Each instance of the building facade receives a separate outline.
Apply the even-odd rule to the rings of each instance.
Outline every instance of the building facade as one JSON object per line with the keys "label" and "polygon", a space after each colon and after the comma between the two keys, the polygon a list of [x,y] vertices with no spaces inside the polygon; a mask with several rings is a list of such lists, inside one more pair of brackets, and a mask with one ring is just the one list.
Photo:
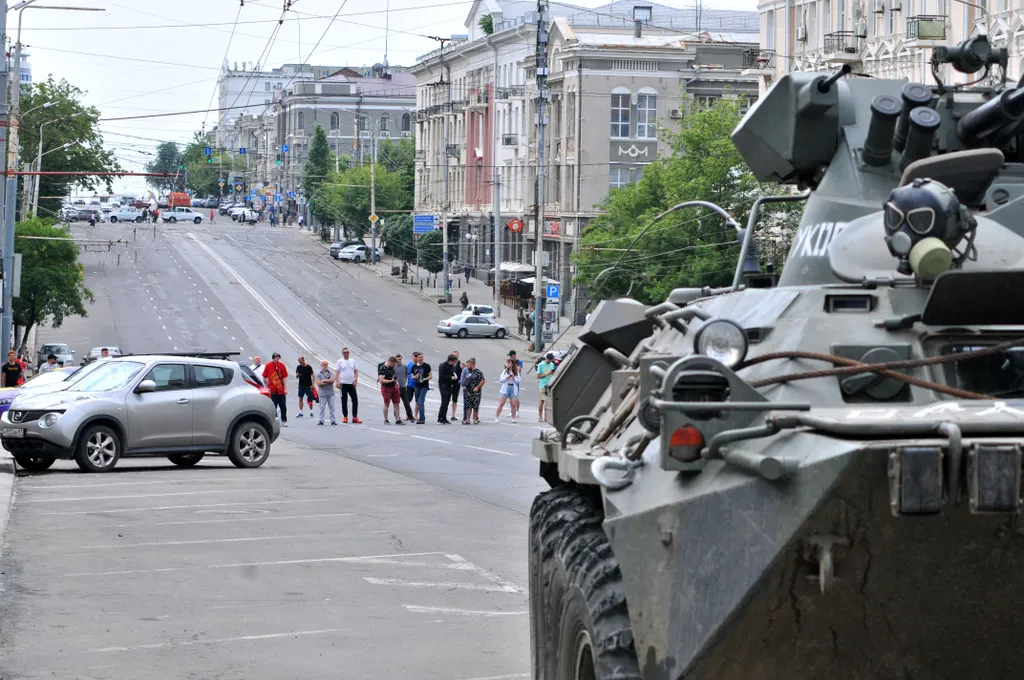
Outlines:
{"label": "building facade", "polygon": [[[913,82],[935,83],[930,63],[932,49],[938,46],[954,45],[979,34],[986,34],[994,45],[1007,47],[1009,51],[1008,75],[1014,81],[1024,74],[1024,6],[1016,0],[980,0],[964,3],[941,0],[773,0],[759,4],[761,37],[760,49],[748,57],[749,71],[760,76],[762,90],[788,71],[829,71],[850,63],[854,71],[885,78],[906,78]],[[973,80],[978,76],[959,73],[945,65],[939,68],[939,76],[946,84],[962,84]]]}
{"label": "building facade", "polygon": [[[643,167],[669,151],[658,131],[673,125],[688,101],[725,96],[757,96],[758,76],[743,71],[745,54],[758,49],[758,18],[755,12],[704,10],[702,15],[661,5],[618,2],[592,9],[554,3],[549,6],[548,87],[550,93],[545,142],[546,193],[541,227],[546,277],[559,282],[568,293],[575,273],[569,259],[575,242],[610,189],[636,182],[642,175]],[[469,13],[466,38],[420,58],[411,71],[418,79],[416,211],[448,215],[450,239],[460,262],[472,264],[481,279],[493,268],[495,247],[500,253],[504,279],[531,271],[536,245],[537,134],[535,44],[536,16],[534,4],[501,0],[478,0]],[[493,185],[500,187],[500,236],[495,245]],[[563,293],[563,314],[576,316],[573,307],[584,308],[587,301]],[[494,32],[486,36],[479,27],[481,17],[490,14]]]}

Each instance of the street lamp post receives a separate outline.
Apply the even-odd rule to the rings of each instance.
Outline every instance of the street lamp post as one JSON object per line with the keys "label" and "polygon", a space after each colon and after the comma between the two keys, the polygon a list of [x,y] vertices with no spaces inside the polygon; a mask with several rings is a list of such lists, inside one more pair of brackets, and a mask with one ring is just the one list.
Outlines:
{"label": "street lamp post", "polygon": [[[10,82],[11,99],[8,120],[7,168],[2,257],[3,269],[3,306],[0,318],[0,354],[5,356],[11,347],[12,339],[11,335],[13,319],[13,277],[15,216],[17,201],[17,175],[19,155],[19,134],[20,114],[19,107],[21,86],[20,82],[21,40],[22,12],[38,0],[22,0],[9,9],[18,11],[18,24],[14,55],[13,73]],[[47,9],[73,11],[106,11],[100,8],[43,6],[37,9]]]}
{"label": "street lamp post", "polygon": [[[48,121],[45,121],[39,125],[39,131],[35,170],[41,171],[41,158],[44,154],[42,150],[43,148],[43,129],[46,125],[60,121],[66,120],[83,114],[85,112],[79,112]],[[33,216],[37,216],[38,210],[39,194],[41,177],[37,176],[33,180],[33,185],[32,208],[31,212]],[[48,105],[43,105],[44,109]]]}

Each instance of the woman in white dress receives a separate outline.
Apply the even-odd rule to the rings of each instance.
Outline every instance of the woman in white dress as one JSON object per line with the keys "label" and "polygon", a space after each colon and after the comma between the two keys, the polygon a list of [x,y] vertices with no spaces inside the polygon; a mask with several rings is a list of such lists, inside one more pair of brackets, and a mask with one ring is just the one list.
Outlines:
{"label": "woman in white dress", "polygon": [[507,400],[510,404],[511,418],[512,423],[516,423],[516,418],[519,408],[519,395],[521,376],[517,362],[510,358],[506,360],[504,368],[498,380],[500,387],[500,396],[495,418],[495,423],[499,422],[502,410]]}

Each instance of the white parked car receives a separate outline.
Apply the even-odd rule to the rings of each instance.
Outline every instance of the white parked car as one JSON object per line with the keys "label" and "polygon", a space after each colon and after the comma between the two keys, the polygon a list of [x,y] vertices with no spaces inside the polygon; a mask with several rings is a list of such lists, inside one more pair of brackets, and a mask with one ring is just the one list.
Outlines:
{"label": "white parked car", "polygon": [[112,212],[109,216],[109,221],[112,223],[123,222],[143,222],[142,212],[132,207],[126,206],[119,208],[116,212]]}
{"label": "white parked car", "polygon": [[[368,261],[370,257],[371,247],[364,245],[350,245],[340,250],[336,258],[343,261],[349,261],[359,263]],[[374,250],[374,262],[379,262],[381,258],[379,251]]]}
{"label": "white parked car", "polygon": [[161,211],[160,215],[163,221],[167,223],[175,223],[180,221],[185,222],[192,222],[199,225],[203,220],[203,216],[200,212],[196,211],[189,207],[183,207],[179,206],[174,208]]}
{"label": "white parked car", "polygon": [[484,304],[473,304],[471,303],[462,313],[466,315],[476,315],[488,318],[493,320],[495,316],[494,310],[492,306]]}
{"label": "white parked car", "polygon": [[255,224],[259,218],[259,214],[254,210],[246,208],[236,208],[231,210],[229,214],[233,220],[242,223],[246,223]]}

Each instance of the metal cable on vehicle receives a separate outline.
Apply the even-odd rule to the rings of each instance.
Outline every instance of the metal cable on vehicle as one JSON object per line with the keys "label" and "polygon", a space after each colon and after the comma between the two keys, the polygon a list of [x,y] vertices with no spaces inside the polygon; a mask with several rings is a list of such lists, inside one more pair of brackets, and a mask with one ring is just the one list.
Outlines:
{"label": "metal cable on vehicle", "polygon": [[950,363],[992,355],[1015,347],[1024,346],[1024,337],[967,352],[916,359],[871,364],[867,364],[843,357],[822,353],[794,351],[775,352],[748,359],[738,368],[744,368],[775,359],[793,359],[798,358],[822,361],[839,365],[840,367],[782,375],[751,382],[752,387],[760,387],[813,378],[856,374],[869,372],[934,391],[963,399],[984,400],[991,399],[991,396],[968,391],[903,374],[891,369],[909,368]]}

